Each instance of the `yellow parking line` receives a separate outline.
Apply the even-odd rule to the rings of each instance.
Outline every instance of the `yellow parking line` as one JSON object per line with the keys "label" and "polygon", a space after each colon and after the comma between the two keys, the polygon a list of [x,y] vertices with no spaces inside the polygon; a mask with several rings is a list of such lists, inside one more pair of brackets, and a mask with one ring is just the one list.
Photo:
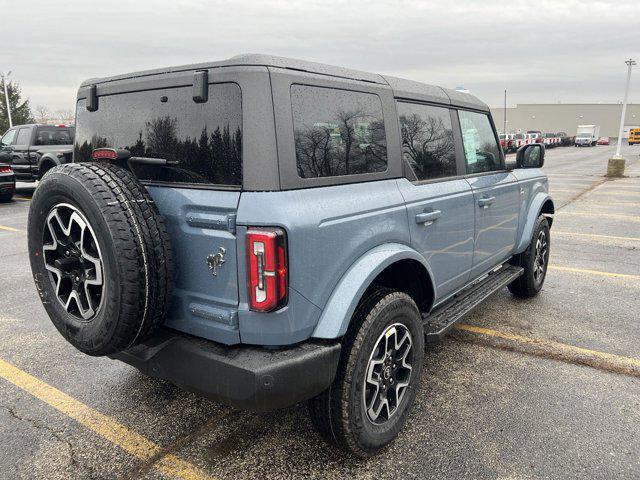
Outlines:
{"label": "yellow parking line", "polygon": [[553,235],[560,235],[580,237],[585,237],[599,239],[606,239],[627,241],[640,242],[640,237],[611,236],[609,235],[592,234],[584,233],[568,232],[553,230]]}
{"label": "yellow parking line", "polygon": [[[148,461],[161,453],[161,447],[113,419],[91,408],[68,395],[5,361],[0,358],[0,376],[9,382],[66,415],[123,450],[141,460]],[[153,467],[166,475],[187,480],[197,480],[212,479],[205,472],[172,454],[161,457]]]}
{"label": "yellow parking line", "polygon": [[3,230],[13,232],[21,232],[23,231],[12,227],[8,227],[6,226],[0,225],[0,230]]}
{"label": "yellow parking line", "polygon": [[624,278],[636,280],[640,280],[640,275],[625,274],[586,269],[582,269],[578,268],[568,267],[553,265],[549,265],[547,269],[553,270],[564,271],[576,273],[582,273],[601,276],[614,277]]}
{"label": "yellow parking line", "polygon": [[455,326],[456,329],[485,336],[513,342],[532,349],[531,353],[541,356],[557,359],[617,373],[640,377],[640,359],[612,354],[579,347],[558,342],[533,338],[465,324]]}
{"label": "yellow parking line", "polygon": [[31,197],[24,197],[14,196],[13,199],[21,201],[31,201]]}
{"label": "yellow parking line", "polygon": [[640,221],[640,216],[619,214],[584,212],[568,212],[563,210],[563,211],[554,213],[556,217],[560,215],[565,217],[566,215],[573,216],[600,217],[609,218],[622,219],[632,221]]}

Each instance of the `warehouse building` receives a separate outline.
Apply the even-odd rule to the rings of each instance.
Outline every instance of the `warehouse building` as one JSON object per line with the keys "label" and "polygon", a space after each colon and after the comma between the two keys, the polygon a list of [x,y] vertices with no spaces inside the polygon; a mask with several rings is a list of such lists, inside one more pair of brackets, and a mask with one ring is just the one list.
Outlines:
{"label": "warehouse building", "polygon": [[[622,107],[622,104],[519,104],[514,108],[506,108],[507,124],[506,128],[507,132],[534,130],[545,132],[564,132],[574,136],[578,125],[593,124],[601,126],[600,135],[617,138]],[[628,136],[629,128],[640,128],[640,104],[628,104],[626,113],[624,138]],[[497,130],[502,132],[504,128],[504,108],[494,107],[491,110]]]}

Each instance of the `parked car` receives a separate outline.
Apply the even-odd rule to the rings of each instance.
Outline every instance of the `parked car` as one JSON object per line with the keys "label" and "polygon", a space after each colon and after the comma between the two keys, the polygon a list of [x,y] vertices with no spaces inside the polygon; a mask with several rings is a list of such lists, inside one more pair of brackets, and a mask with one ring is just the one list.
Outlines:
{"label": "parked car", "polygon": [[610,138],[608,137],[600,137],[597,141],[597,145],[610,145]]}
{"label": "parked car", "polygon": [[595,146],[599,137],[600,127],[596,125],[579,125],[577,129],[577,133],[575,139],[575,147],[584,146]]}
{"label": "parked car", "polygon": [[560,145],[560,139],[557,134],[558,133],[553,132],[543,133],[543,142],[547,148],[555,148],[555,147]]}
{"label": "parked car", "polygon": [[0,163],[0,202],[9,202],[12,198],[14,194],[16,185],[15,176],[12,169],[10,165]]}
{"label": "parked car", "polygon": [[0,151],[0,161],[11,164],[18,180],[25,182],[31,182],[41,178],[49,170],[54,167],[71,161],[73,144],[74,127],[67,125],[51,125],[31,124],[15,126],[7,131],[2,137]]}
{"label": "parked car", "polygon": [[628,141],[629,145],[633,145],[640,144],[640,128],[631,128],[629,132]]}
{"label": "parked car", "polygon": [[550,232],[554,207],[543,170],[544,145],[522,146],[513,162],[506,163],[488,106],[469,94],[380,75],[272,56],[246,55],[224,61],[89,80],[78,91],[74,163],[56,167],[43,178],[31,201],[28,232],[31,267],[45,310],[62,335],[83,353],[122,360],[147,373],[241,409],[269,410],[308,400],[312,422],[326,440],[360,456],[370,456],[394,439],[405,422],[419,388],[424,360],[424,343],[437,341],[467,312],[505,285],[517,297],[533,297],[542,289],[549,258]]}
{"label": "parked car", "polygon": [[560,139],[560,142],[561,146],[570,146],[574,144],[575,142],[575,137],[571,137],[565,132],[558,132],[557,135]]}

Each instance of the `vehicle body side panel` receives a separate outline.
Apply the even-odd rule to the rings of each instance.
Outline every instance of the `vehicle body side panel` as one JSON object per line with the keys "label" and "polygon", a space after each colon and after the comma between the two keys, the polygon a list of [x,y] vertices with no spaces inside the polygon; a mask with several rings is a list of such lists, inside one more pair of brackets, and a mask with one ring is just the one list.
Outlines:
{"label": "vehicle body side panel", "polygon": [[[466,178],[473,189],[475,199],[476,231],[473,266],[470,278],[473,279],[485,273],[506,260],[514,253],[521,209],[520,204],[521,195],[518,181],[514,175],[506,170],[483,175]],[[491,204],[482,206],[481,202],[487,199],[493,199]]]}
{"label": "vehicle body side panel", "polygon": [[[287,231],[290,288],[322,310],[346,270],[368,251],[382,244],[393,242],[406,245],[410,243],[405,204],[394,179],[383,181],[275,192],[243,192],[240,201],[237,222],[239,226],[280,226]],[[298,312],[292,312],[292,316],[279,316],[273,313],[259,314],[252,312],[252,319],[242,314],[240,321],[240,331],[243,343],[248,339],[257,339],[262,331],[268,337],[270,331],[279,331],[283,334],[277,339],[279,344],[286,344],[301,340],[301,332],[308,330],[308,319],[298,316]],[[239,253],[238,263],[245,263],[244,257]],[[281,325],[277,322],[294,322]]]}
{"label": "vehicle body side panel", "polygon": [[[398,179],[398,186],[407,203],[408,224],[411,235],[411,246],[425,258],[432,271],[437,301],[465,284],[468,280],[473,261],[475,220],[474,215],[474,196],[470,186],[464,178],[454,178],[447,180],[415,184],[405,179]],[[441,215],[435,220],[417,224],[416,216],[431,212]]]}
{"label": "vehicle body side panel", "polygon": [[520,185],[524,192],[521,199],[521,210],[520,217],[521,219],[518,231],[516,248],[514,253],[520,253],[528,247],[532,235],[536,220],[540,214],[543,204],[551,198],[548,192],[548,179],[540,169],[517,169],[512,172],[518,179]]}
{"label": "vehicle body side panel", "polygon": [[385,268],[398,261],[409,259],[420,262],[425,268],[433,282],[433,276],[423,256],[407,245],[395,243],[387,243],[374,248],[366,253],[354,263],[340,280],[324,309],[317,326],[312,337],[330,339],[337,338],[345,334],[352,316],[363,294],[371,283]]}

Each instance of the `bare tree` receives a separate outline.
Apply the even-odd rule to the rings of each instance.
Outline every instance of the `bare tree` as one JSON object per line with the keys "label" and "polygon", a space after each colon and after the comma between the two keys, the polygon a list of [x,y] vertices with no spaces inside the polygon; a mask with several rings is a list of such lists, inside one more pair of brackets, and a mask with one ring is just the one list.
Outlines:
{"label": "bare tree", "polygon": [[35,118],[38,123],[45,123],[50,120],[51,116],[51,112],[50,111],[46,106],[42,105],[37,105],[34,110]]}
{"label": "bare tree", "polygon": [[69,109],[59,109],[54,112],[53,117],[56,120],[63,121],[67,121],[73,123],[75,115],[74,111]]}

